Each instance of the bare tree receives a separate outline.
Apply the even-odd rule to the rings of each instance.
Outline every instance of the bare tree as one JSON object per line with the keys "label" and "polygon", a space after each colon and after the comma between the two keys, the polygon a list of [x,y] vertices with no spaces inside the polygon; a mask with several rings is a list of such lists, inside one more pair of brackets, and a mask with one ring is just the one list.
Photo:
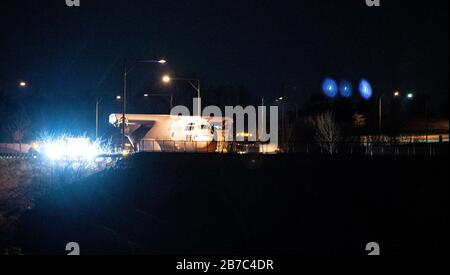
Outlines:
{"label": "bare tree", "polygon": [[331,111],[327,111],[327,112],[319,114],[312,118],[311,122],[314,128],[315,132],[315,139],[318,143],[320,147],[327,151],[328,153],[333,154],[337,152],[337,147],[339,142],[341,138],[341,133],[339,127],[336,122],[334,115]]}
{"label": "bare tree", "polygon": [[25,137],[29,134],[31,127],[31,123],[26,114],[22,111],[20,111],[12,116],[9,121],[9,125],[8,123],[6,127],[6,131],[11,137],[14,142],[19,144],[19,150],[22,151],[22,146],[21,146]]}

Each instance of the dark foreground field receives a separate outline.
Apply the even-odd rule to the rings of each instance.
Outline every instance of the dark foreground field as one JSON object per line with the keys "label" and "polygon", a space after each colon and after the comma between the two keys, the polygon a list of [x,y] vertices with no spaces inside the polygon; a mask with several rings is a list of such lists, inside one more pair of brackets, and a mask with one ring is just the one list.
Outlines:
{"label": "dark foreground field", "polygon": [[121,161],[116,168],[95,175],[43,198],[36,207],[23,216],[16,239],[25,253],[64,254],[66,242],[79,242],[82,254],[274,254],[338,255],[345,254],[366,255],[365,244],[374,241],[380,244],[382,254],[407,254],[422,255],[448,252],[448,158],[401,158],[397,157],[367,158],[357,157],[337,158],[288,155],[260,156],[169,154],[140,154]]}

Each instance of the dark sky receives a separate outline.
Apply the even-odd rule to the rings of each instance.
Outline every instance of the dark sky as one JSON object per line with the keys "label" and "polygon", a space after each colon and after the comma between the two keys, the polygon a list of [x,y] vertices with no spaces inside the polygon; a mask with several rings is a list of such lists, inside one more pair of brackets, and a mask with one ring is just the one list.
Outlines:
{"label": "dark sky", "polygon": [[257,0],[162,1],[150,0],[82,0],[79,8],[68,8],[63,0],[7,0],[0,3],[1,38],[0,50],[0,82],[2,90],[9,89],[22,79],[29,82],[29,92],[62,101],[78,97],[92,98],[98,95],[116,95],[122,88],[121,72],[124,59],[155,58],[164,57],[170,63],[163,68],[139,68],[130,80],[131,89],[143,89],[137,83],[144,83],[151,90],[161,89],[156,83],[160,75],[166,71],[179,76],[200,77],[206,87],[232,83],[246,87],[255,95],[278,96],[283,85],[295,86],[296,97],[301,98],[313,92],[319,92],[322,79],[328,76],[338,80],[347,79],[355,84],[363,77],[369,79],[377,93],[411,89],[431,95],[448,94],[448,1],[381,0],[382,6],[378,8],[368,8],[363,0],[332,1],[328,0]]}

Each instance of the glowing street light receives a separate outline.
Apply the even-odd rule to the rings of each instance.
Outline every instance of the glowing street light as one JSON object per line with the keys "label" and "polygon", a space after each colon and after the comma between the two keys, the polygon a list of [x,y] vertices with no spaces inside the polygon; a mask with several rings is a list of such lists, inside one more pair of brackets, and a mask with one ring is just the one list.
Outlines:
{"label": "glowing street light", "polygon": [[170,83],[171,81],[171,77],[167,75],[165,75],[162,77],[162,81],[165,83]]}
{"label": "glowing street light", "polygon": [[280,97],[276,99],[275,98],[275,102],[279,102],[284,100],[284,97]]}
{"label": "glowing street light", "polygon": [[[380,135],[382,131],[382,125],[383,107],[383,93],[379,98],[379,131]],[[401,94],[400,93],[399,91],[395,91],[393,94],[394,99],[395,98],[399,98]]]}
{"label": "glowing street light", "polygon": [[121,100],[122,98],[123,97],[119,95],[117,96],[116,97],[117,100]]}
{"label": "glowing street light", "polygon": [[414,94],[412,93],[408,93],[407,96],[408,99],[413,99],[414,98]]}
{"label": "glowing street light", "polygon": [[161,64],[165,64],[168,62],[166,60],[162,59],[157,62]]}
{"label": "glowing street light", "polygon": [[23,88],[27,87],[27,83],[24,81],[20,81],[19,83],[19,87]]}

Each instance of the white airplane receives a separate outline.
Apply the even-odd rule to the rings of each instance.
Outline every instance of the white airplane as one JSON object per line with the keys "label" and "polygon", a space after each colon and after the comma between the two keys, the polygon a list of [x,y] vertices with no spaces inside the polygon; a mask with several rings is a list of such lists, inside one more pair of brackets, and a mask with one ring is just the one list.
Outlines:
{"label": "white airplane", "polygon": [[[210,148],[214,141],[220,141],[221,145],[232,131],[233,119],[225,117],[210,117],[188,116],[155,115],[139,114],[126,114],[125,119],[125,134],[128,138],[133,146],[135,151],[197,151],[216,150],[219,148]],[[109,123],[118,128],[122,127],[123,114],[111,114],[109,118]]]}

